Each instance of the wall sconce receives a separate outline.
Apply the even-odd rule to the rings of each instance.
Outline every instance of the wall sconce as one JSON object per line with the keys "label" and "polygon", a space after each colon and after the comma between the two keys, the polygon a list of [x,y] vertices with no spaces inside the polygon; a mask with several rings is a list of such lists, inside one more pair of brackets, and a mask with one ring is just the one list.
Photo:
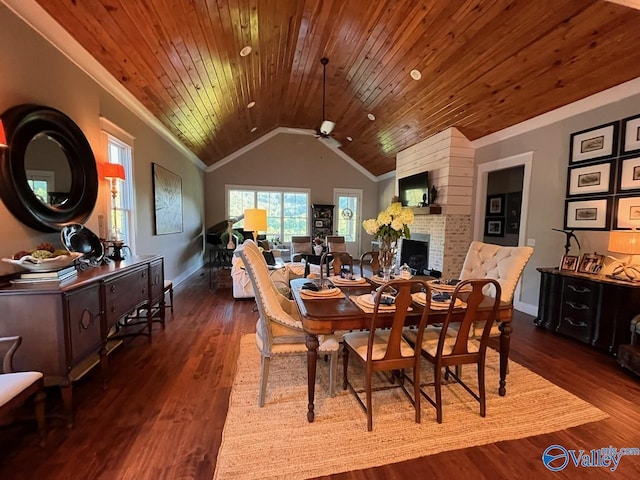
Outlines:
{"label": "wall sconce", "polygon": [[117,213],[116,198],[118,193],[117,184],[117,180],[126,180],[125,171],[123,165],[114,163],[100,163],[99,165],[100,177],[110,180],[111,184],[112,205],[113,219],[113,226],[111,234],[111,239],[115,242],[121,242],[120,233],[117,224]]}
{"label": "wall sconce", "polygon": [[640,281],[640,265],[635,265],[631,264],[632,256],[640,253],[640,232],[634,228],[633,230],[619,230],[610,232],[608,250],[612,252],[621,253],[629,255],[629,261],[625,262],[615,259],[620,265],[615,266],[610,277],[620,280],[637,282]]}
{"label": "wall sconce", "polygon": [[1,118],[0,121],[0,148],[8,148],[8,145],[4,128]]}
{"label": "wall sconce", "polygon": [[244,212],[244,230],[251,231],[253,232],[254,241],[257,245],[257,239],[258,231],[267,231],[267,209],[246,209]]}

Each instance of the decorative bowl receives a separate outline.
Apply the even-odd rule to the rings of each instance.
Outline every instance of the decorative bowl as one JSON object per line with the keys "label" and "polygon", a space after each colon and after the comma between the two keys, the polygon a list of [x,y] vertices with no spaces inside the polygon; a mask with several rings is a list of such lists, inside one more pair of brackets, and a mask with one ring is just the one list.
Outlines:
{"label": "decorative bowl", "polygon": [[35,258],[30,255],[24,256],[17,260],[6,258],[1,259],[5,262],[22,267],[30,271],[37,272],[46,272],[58,270],[72,264],[77,259],[84,254],[77,252],[71,252],[66,255],[60,255],[56,257],[44,259]]}

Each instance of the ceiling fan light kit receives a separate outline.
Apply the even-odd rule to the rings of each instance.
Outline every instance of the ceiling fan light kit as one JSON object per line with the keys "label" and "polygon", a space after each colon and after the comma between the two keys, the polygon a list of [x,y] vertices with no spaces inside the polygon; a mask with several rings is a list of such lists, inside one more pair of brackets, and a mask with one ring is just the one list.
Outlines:
{"label": "ceiling fan light kit", "polygon": [[323,135],[328,135],[332,133],[334,126],[335,128],[335,123],[331,121],[327,120],[324,120],[321,124],[320,129],[320,133]]}

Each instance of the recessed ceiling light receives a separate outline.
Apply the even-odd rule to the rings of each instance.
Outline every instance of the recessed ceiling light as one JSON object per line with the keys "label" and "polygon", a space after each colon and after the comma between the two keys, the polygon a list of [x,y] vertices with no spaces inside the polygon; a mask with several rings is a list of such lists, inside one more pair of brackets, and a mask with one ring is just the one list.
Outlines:
{"label": "recessed ceiling light", "polygon": [[415,80],[420,80],[421,78],[421,72],[418,70],[415,69],[410,72],[410,76]]}
{"label": "recessed ceiling light", "polygon": [[257,131],[258,127],[257,126],[253,126],[255,127],[251,128],[250,132],[253,133]]}
{"label": "recessed ceiling light", "polygon": [[374,114],[370,113],[367,116],[369,120],[374,121],[375,121],[376,118]]}
{"label": "recessed ceiling light", "polygon": [[247,108],[250,109],[254,107],[256,103],[255,101],[252,101],[247,104]]}
{"label": "recessed ceiling light", "polygon": [[350,142],[354,141],[352,140],[354,139],[350,136],[347,136],[346,139],[347,140]]}
{"label": "recessed ceiling light", "polygon": [[252,51],[252,47],[250,46],[245,46],[240,52],[240,56],[244,57],[248,56],[251,52]]}

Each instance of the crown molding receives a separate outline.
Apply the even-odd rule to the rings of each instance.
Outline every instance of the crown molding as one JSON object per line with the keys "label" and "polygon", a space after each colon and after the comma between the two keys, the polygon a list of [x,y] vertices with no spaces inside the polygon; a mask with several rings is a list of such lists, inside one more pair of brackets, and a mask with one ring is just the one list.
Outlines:
{"label": "crown molding", "polygon": [[15,14],[104,89],[112,95],[134,114],[166,140],[200,169],[205,170],[207,166],[198,157],[181,142],[137,99],[121,84],[62,27],[38,4],[33,0],[0,0],[4,4]]}

